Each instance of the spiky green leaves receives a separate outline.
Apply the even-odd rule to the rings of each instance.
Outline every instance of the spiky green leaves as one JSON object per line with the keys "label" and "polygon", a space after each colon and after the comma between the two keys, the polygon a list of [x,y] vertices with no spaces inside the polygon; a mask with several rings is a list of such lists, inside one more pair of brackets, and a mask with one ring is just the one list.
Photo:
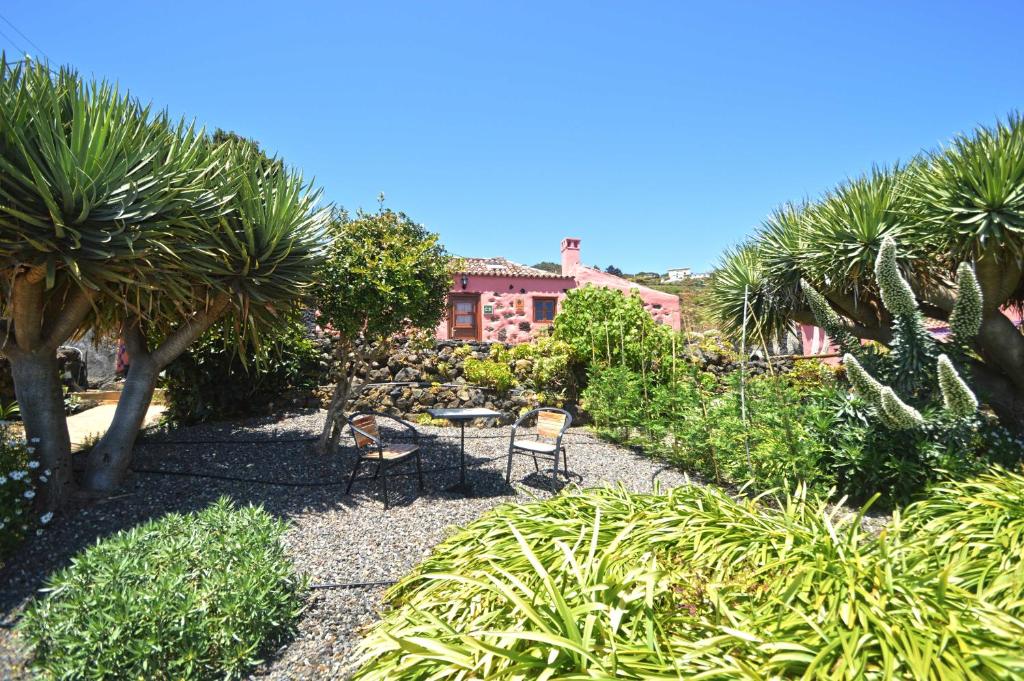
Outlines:
{"label": "spiky green leaves", "polygon": [[946,411],[955,416],[971,416],[977,411],[978,403],[977,399],[967,384],[960,376],[947,355],[943,354],[938,357],[938,380],[943,399],[943,404]]}
{"label": "spiky green leaves", "polygon": [[885,306],[894,317],[917,315],[917,303],[912,289],[900,272],[897,260],[897,249],[895,241],[887,236],[883,241],[876,260],[875,271],[882,299]]}
{"label": "spiky green leaves", "polygon": [[957,299],[950,317],[950,328],[955,340],[960,343],[968,343],[972,341],[980,329],[982,321],[983,305],[983,300],[981,288],[972,268],[967,262],[962,262],[959,266],[957,272]]}

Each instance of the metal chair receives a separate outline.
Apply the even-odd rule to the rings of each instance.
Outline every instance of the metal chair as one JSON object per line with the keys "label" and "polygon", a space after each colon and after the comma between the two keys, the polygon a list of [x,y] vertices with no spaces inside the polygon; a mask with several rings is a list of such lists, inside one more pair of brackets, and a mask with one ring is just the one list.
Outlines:
{"label": "metal chair", "polygon": [[[345,493],[349,494],[353,484],[357,479],[362,480],[380,479],[385,510],[389,508],[386,466],[393,467],[411,458],[415,460],[419,491],[422,492],[424,487],[421,461],[419,450],[419,434],[412,424],[397,417],[375,412],[360,412],[346,417],[358,451],[358,458],[353,470]],[[391,443],[383,441],[377,419],[386,419],[399,424],[412,435],[412,443]],[[375,473],[371,476],[356,478],[363,462],[374,462],[378,464]]]}
{"label": "metal chair", "polygon": [[[510,482],[513,454],[520,453],[532,456],[537,473],[540,469],[537,457],[550,457],[553,461],[553,473],[558,476],[558,457],[562,455],[564,474],[568,477],[566,448],[562,444],[562,438],[572,422],[572,417],[567,411],[555,408],[538,408],[521,416],[512,427],[509,449],[506,476],[506,483]],[[521,425],[536,416],[536,437],[532,439],[517,436],[517,432]],[[544,440],[554,440],[549,442]]]}

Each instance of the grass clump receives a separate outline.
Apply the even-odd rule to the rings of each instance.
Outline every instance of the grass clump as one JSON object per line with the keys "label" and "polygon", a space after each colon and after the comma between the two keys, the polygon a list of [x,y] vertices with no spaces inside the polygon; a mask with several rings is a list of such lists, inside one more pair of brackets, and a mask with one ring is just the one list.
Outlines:
{"label": "grass clump", "polygon": [[184,679],[239,678],[290,633],[301,608],[305,581],[297,576],[279,541],[286,525],[256,506],[237,508],[225,497],[199,513],[173,514],[116,534],[77,555],[68,567],[50,576],[43,596],[29,605],[19,629],[33,651],[35,668],[49,677],[67,679]]}
{"label": "grass clump", "polygon": [[394,608],[364,642],[360,679],[585,679],[766,679],[770,678],[865,679],[1019,678],[1024,672],[1023,571],[1024,477],[998,472],[967,482],[946,484],[933,499],[913,504],[878,537],[863,534],[859,518],[798,492],[772,507],[756,499],[734,499],[717,489],[688,486],[663,494],[637,495],[614,489],[587,490],[528,505],[502,507],[466,527],[441,546],[419,568],[387,593]]}

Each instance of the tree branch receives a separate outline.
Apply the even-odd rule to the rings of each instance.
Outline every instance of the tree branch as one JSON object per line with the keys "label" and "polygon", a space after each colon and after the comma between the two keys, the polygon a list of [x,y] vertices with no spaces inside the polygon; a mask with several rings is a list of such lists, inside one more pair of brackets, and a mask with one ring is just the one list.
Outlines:
{"label": "tree branch", "polygon": [[24,351],[32,351],[38,346],[41,335],[45,270],[41,265],[15,274],[12,288],[11,309],[15,340],[20,349]]}
{"label": "tree branch", "polygon": [[163,341],[152,353],[152,357],[157,367],[157,371],[161,370],[177,357],[224,313],[230,301],[230,295],[220,292],[206,309],[197,313],[191,318],[187,320]]}
{"label": "tree branch", "polygon": [[93,308],[93,292],[76,287],[70,295],[59,315],[51,321],[46,323],[43,328],[43,344],[55,348],[68,339],[81,325]]}

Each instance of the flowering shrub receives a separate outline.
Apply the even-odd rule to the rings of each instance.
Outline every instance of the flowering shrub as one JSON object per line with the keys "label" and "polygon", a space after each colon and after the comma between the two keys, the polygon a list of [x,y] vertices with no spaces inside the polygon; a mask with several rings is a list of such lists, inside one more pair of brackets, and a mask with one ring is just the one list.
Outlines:
{"label": "flowering shrub", "polygon": [[16,436],[8,419],[16,408],[0,409],[0,565],[21,541],[32,531],[41,533],[43,527],[52,520],[52,513],[38,515],[34,512],[35,498],[41,486],[47,483],[50,471],[43,468],[39,460],[34,458],[36,442],[28,442]]}

